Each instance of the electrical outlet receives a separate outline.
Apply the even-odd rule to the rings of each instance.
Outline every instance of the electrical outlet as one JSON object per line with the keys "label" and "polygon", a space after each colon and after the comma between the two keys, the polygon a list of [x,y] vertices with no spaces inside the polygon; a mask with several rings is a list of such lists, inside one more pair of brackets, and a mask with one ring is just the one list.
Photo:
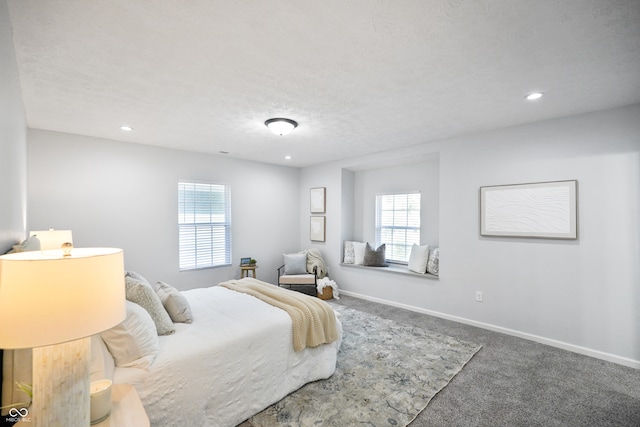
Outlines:
{"label": "electrical outlet", "polygon": [[479,291],[476,291],[476,301],[479,302],[483,302],[483,292]]}

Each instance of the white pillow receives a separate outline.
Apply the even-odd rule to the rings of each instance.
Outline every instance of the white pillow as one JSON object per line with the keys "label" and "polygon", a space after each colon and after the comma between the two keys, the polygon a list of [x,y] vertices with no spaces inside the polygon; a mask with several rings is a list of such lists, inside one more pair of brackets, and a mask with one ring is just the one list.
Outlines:
{"label": "white pillow", "polygon": [[184,323],[192,323],[193,319],[190,305],[184,295],[174,287],[164,282],[158,281],[155,286],[155,290],[161,300],[164,307],[167,311],[173,322]]}
{"label": "white pillow", "polygon": [[100,334],[91,336],[91,348],[90,371],[90,380],[93,381],[103,379],[108,379],[113,380],[115,363],[113,356],[112,356]]}
{"label": "white pillow", "polygon": [[142,307],[130,301],[126,301],[126,307],[127,315],[124,321],[112,328],[101,333],[101,336],[108,348],[115,361],[115,365],[121,367],[133,367],[147,370],[155,359],[159,351],[159,346],[158,337],[155,324],[149,313]]}
{"label": "white pillow", "polygon": [[353,242],[354,248],[354,264],[359,265],[363,265],[364,263],[365,251],[366,243],[364,242]]}
{"label": "white pillow", "polygon": [[345,241],[343,263],[346,264],[354,264],[355,262],[354,242],[352,241]]}
{"label": "white pillow", "polygon": [[429,246],[427,245],[421,246],[414,243],[412,246],[410,257],[408,265],[408,269],[417,273],[421,273],[422,274],[426,273],[427,268],[427,264],[429,256]]}

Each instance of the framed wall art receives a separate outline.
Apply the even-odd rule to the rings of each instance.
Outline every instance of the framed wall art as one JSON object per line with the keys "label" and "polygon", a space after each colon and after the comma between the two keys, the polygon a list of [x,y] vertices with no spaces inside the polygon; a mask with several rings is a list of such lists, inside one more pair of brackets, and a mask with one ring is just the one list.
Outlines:
{"label": "framed wall art", "polygon": [[310,213],[326,213],[326,187],[319,187],[317,188],[310,188]]}
{"label": "framed wall art", "polygon": [[577,239],[577,181],[573,180],[561,181],[506,185],[480,187],[480,235],[487,236],[531,237],[540,238],[567,239]]}
{"label": "framed wall art", "polygon": [[315,241],[324,242],[326,237],[325,233],[326,217],[322,216],[310,216],[310,240]]}

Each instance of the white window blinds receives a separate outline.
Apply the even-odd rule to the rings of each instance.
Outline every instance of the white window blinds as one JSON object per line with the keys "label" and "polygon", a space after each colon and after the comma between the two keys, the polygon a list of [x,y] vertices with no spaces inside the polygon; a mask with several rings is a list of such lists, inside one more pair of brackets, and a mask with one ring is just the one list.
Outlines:
{"label": "white window blinds", "polygon": [[178,182],[178,218],[179,240],[179,270],[186,270],[220,266],[231,264],[231,222],[230,189],[229,185],[188,182]]}
{"label": "white window blinds", "polygon": [[420,209],[421,195],[417,193],[406,193],[380,194],[376,195],[376,217],[375,221],[376,231],[376,244],[386,244],[386,259],[391,262],[408,263],[413,243],[420,244]]}

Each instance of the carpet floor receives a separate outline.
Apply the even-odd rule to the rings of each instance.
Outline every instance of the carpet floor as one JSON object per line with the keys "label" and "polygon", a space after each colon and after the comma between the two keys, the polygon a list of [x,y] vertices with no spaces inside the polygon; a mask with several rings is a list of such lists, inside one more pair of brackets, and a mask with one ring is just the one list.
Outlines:
{"label": "carpet floor", "polygon": [[399,322],[479,344],[483,347],[465,367],[429,404],[410,425],[410,427],[468,426],[515,427],[519,426],[606,427],[640,427],[640,370],[627,367],[511,336],[394,307],[342,295],[337,303]]}
{"label": "carpet floor", "polygon": [[[526,340],[423,314],[343,295],[336,303],[407,325],[416,326],[425,330],[479,344],[482,348],[443,390],[439,392],[409,426],[414,427],[520,426],[605,427],[640,427],[640,370],[627,367]],[[241,427],[251,427],[246,421]]]}
{"label": "carpet floor", "polygon": [[339,427],[361,425],[383,427],[403,427],[408,425],[427,405],[432,398],[458,373],[480,348],[478,345],[439,334],[426,331],[419,327],[405,325],[364,312],[333,303],[334,310],[340,313],[344,332],[335,373],[328,379],[310,383],[250,419],[249,424],[255,427],[290,427],[323,426]]}

